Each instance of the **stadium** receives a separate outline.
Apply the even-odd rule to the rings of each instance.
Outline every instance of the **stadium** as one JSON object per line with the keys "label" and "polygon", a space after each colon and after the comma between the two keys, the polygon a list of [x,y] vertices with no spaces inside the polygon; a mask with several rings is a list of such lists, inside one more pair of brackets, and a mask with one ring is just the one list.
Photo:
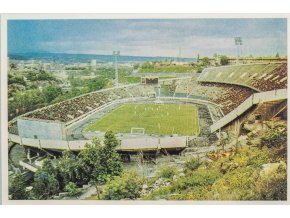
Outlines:
{"label": "stadium", "polygon": [[197,77],[195,72],[190,76],[177,78],[161,79],[155,76],[144,76],[138,84],[118,86],[89,93],[21,115],[9,122],[9,147],[19,144],[27,148],[27,162],[22,162],[23,167],[35,172],[36,168],[31,163],[31,159],[38,160],[39,155],[32,157],[30,151],[35,153],[39,151],[54,152],[69,150],[76,152],[82,150],[94,137],[102,140],[106,131],[111,130],[115,133],[120,143],[117,149],[121,154],[131,154],[141,152],[157,153],[161,151],[167,154],[172,152],[177,153],[201,149],[205,153],[215,148],[221,138],[225,137],[229,140],[235,139],[236,135],[241,133],[244,124],[253,124],[272,119],[287,119],[287,63],[278,61],[269,63],[270,62],[222,66],[206,68]]}

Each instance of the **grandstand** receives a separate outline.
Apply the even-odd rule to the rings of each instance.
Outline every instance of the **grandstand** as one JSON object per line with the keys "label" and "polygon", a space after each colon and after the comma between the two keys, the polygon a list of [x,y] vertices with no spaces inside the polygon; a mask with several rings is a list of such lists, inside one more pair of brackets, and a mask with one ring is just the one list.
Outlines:
{"label": "grandstand", "polygon": [[[211,127],[211,133],[226,126],[227,126],[237,119],[243,122],[252,114],[258,117],[263,117],[263,120],[270,119],[281,113],[283,110],[283,116],[285,119],[285,110],[287,110],[287,63],[272,63],[268,64],[250,64],[209,68],[204,70],[198,79],[198,83],[192,93],[196,95],[200,94],[204,94],[221,107],[225,115],[224,117],[214,123]],[[207,89],[203,88],[207,85]]]}
{"label": "grandstand", "polygon": [[[177,96],[184,96],[192,98],[198,98],[207,100],[219,105],[223,112],[224,115],[228,113],[235,108],[250,96],[257,91],[246,87],[233,84],[227,84],[216,82],[202,82],[197,83],[196,81],[192,80],[181,80],[176,82],[174,88],[176,89],[172,95],[176,97]],[[169,85],[166,86],[170,87]]]}
{"label": "grandstand", "polygon": [[198,79],[199,82],[209,82],[230,84],[234,84],[250,88],[257,91],[268,91],[272,90],[277,89],[287,88],[287,63],[271,63],[269,64],[257,64],[235,65],[209,68],[205,69]]}
{"label": "grandstand", "polygon": [[200,85],[196,86],[191,90],[190,94],[195,96],[197,95],[201,95],[205,96],[211,101],[219,105],[222,110],[224,114],[227,114],[235,108],[255,92],[255,91],[249,88],[236,85],[225,84],[209,82],[207,83],[203,83]]}
{"label": "grandstand", "polygon": [[115,88],[108,89],[94,92],[76,97],[53,105],[40,109],[27,114],[23,116],[26,117],[43,120],[57,120],[63,122],[68,122],[73,120],[87,113],[92,110],[112,101],[124,98],[133,97],[147,96],[148,93],[154,91],[153,86],[142,86],[130,85],[132,86],[127,86]]}

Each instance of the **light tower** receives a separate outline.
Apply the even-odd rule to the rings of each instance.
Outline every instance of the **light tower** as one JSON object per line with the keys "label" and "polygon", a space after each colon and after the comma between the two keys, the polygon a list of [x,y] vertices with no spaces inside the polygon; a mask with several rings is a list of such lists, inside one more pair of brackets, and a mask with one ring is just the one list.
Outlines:
{"label": "light tower", "polygon": [[119,85],[118,82],[118,61],[117,63],[118,59],[118,56],[120,56],[120,51],[113,51],[113,55],[115,58],[115,85],[118,86]]}
{"label": "light tower", "polygon": [[242,38],[240,37],[235,37],[234,40],[235,40],[235,44],[237,47],[237,65],[239,62],[239,57],[240,55],[239,52],[240,54],[239,49],[239,45],[240,47],[243,43],[242,42]]}

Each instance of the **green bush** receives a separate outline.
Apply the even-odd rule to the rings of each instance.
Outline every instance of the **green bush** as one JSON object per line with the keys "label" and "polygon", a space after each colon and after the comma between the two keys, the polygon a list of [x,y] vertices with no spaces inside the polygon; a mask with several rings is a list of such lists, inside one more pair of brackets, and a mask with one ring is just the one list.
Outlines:
{"label": "green bush", "polygon": [[169,185],[160,187],[152,192],[148,195],[143,197],[144,200],[154,200],[158,199],[177,200],[206,200],[206,194],[211,190],[211,186],[223,175],[217,171],[212,169],[208,170],[203,169],[197,171],[193,174],[189,175],[179,178],[175,181],[171,182]]}
{"label": "green bush", "polygon": [[222,177],[213,185],[211,193],[213,195],[211,196],[212,200],[254,200],[256,199],[255,194],[253,191],[255,186],[255,182],[257,178],[256,174],[255,173],[255,169],[251,167],[243,167],[236,170],[228,172]]}
{"label": "green bush", "polygon": [[287,200],[287,167],[285,163],[281,162],[279,164],[277,163],[272,165],[279,165],[279,166],[275,168],[273,166],[273,170],[272,170],[265,175],[264,176],[261,172],[259,178],[256,183],[256,191],[258,195],[259,200]]}
{"label": "green bush", "polygon": [[267,124],[269,128],[266,132],[262,137],[262,146],[272,147],[276,147],[285,146],[287,143],[287,124],[283,122],[268,122]]}
{"label": "green bush", "polygon": [[207,66],[211,63],[210,62],[208,57],[205,57],[201,59],[202,65],[203,66]]}
{"label": "green bush", "polygon": [[105,189],[101,196],[101,199],[106,200],[112,200],[131,199],[136,199],[140,197],[140,193],[142,189],[142,186],[143,182],[141,178],[138,174],[133,172],[129,172],[129,173],[122,174],[124,175],[114,177],[113,180],[107,182],[106,185]]}
{"label": "green bush", "polygon": [[187,160],[184,165],[184,172],[186,173],[190,173],[198,168],[201,164],[198,158],[192,158],[188,160]]}
{"label": "green bush", "polygon": [[159,177],[160,179],[160,177],[168,179],[172,179],[174,175],[178,174],[177,173],[177,169],[175,167],[171,166],[168,166],[161,168],[159,172],[157,173],[157,177]]}
{"label": "green bush", "polygon": [[247,165],[250,165],[256,168],[261,167],[263,164],[270,163],[273,161],[273,157],[272,153],[270,149],[266,147],[264,147],[260,149],[252,149],[252,150],[249,157],[247,159]]}
{"label": "green bush", "polygon": [[52,164],[51,160],[47,159],[43,161],[43,164],[41,168],[37,170],[34,176],[33,189],[33,194],[36,199],[49,199],[54,195],[58,193],[59,193],[59,181],[58,183],[56,172]]}
{"label": "green bush", "polygon": [[223,55],[220,57],[220,64],[223,65],[227,65],[229,62],[229,58],[227,56]]}
{"label": "green bush", "polygon": [[11,195],[11,199],[14,200],[23,200],[28,199],[28,194],[25,189],[26,188],[25,177],[23,174],[17,173],[13,178],[10,184],[9,189],[9,195]]}
{"label": "green bush", "polygon": [[65,190],[69,193],[70,196],[74,196],[78,194],[80,192],[75,183],[71,182],[70,182],[65,186]]}
{"label": "green bush", "polygon": [[171,191],[170,186],[163,186],[159,188],[154,191],[148,195],[145,196],[141,199],[146,200],[153,200],[164,199],[168,199],[171,195]]}
{"label": "green bush", "polygon": [[192,187],[199,186],[208,186],[214,184],[215,181],[223,175],[218,171],[216,170],[208,170],[202,169],[204,170],[199,170],[189,176],[183,177],[176,181],[172,183],[172,190],[175,191],[180,191],[184,190],[189,189]]}

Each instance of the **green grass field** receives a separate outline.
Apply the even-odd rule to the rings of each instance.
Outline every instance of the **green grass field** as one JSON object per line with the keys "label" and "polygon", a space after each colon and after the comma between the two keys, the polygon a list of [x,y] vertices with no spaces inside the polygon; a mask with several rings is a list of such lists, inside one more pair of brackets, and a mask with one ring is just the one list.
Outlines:
{"label": "green grass field", "polygon": [[197,135],[199,131],[198,122],[198,112],[197,108],[193,105],[175,104],[159,105],[151,104],[124,104],[113,111],[109,113],[100,119],[89,125],[83,130],[88,131],[104,131],[111,130],[115,132],[124,133],[130,133],[132,128],[145,128],[145,134],[159,134],[168,135],[172,134],[185,135]]}

